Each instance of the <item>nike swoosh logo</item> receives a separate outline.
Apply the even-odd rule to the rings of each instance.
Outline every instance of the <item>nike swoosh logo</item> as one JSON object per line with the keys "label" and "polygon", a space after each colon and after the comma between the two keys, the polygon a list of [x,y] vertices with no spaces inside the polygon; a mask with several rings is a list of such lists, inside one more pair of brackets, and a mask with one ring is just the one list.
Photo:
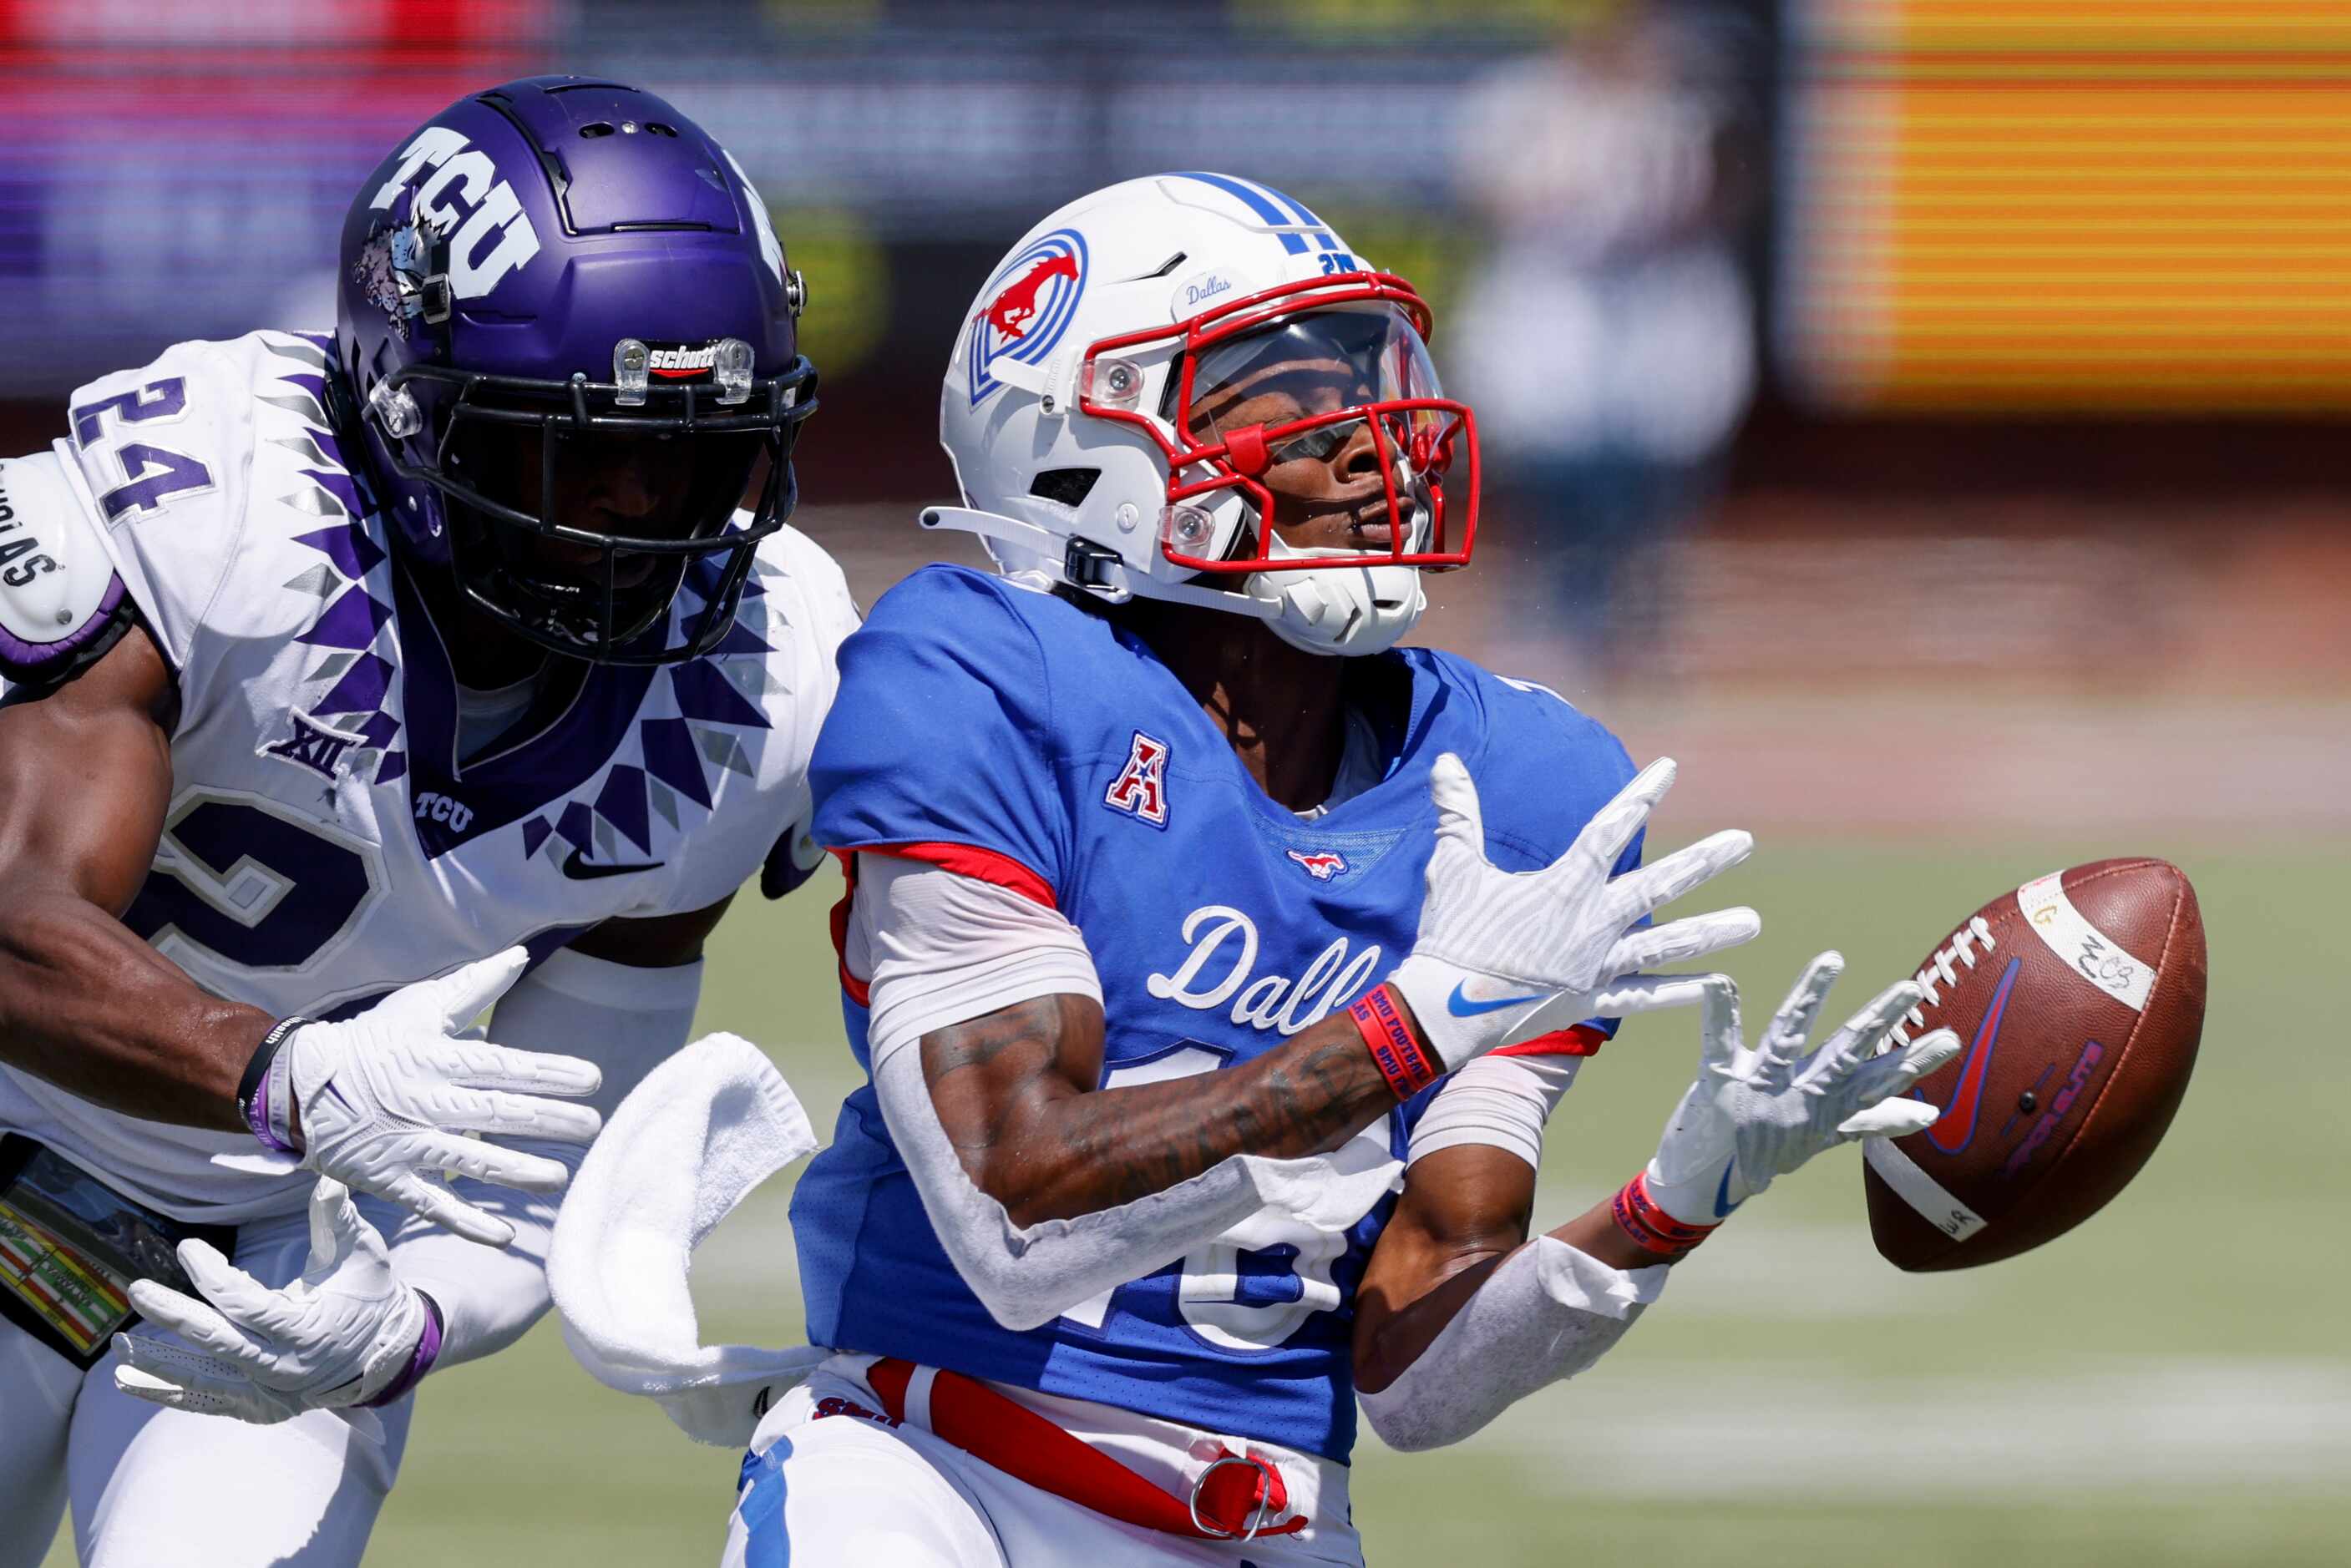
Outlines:
{"label": "nike swoosh logo", "polygon": [[1945,1154],[1958,1155],[1970,1144],[1975,1130],[1980,1099],[1988,1081],[1990,1066],[2012,987],[2022,964],[2021,958],[2011,958],[1970,1044],[1958,1086],[1938,1119],[1926,1129],[1925,1136],[1932,1146]]}
{"label": "nike swoosh logo", "polygon": [[560,867],[567,879],[591,880],[658,869],[664,866],[665,861],[629,865],[594,865],[586,861],[580,849],[574,847]]}
{"label": "nike swoosh logo", "polygon": [[1725,1219],[1744,1203],[1734,1204],[1727,1201],[1728,1185],[1736,1165],[1735,1159],[1726,1163],[1714,1199],[1713,1215],[1719,1220]]}
{"label": "nike swoosh logo", "polygon": [[1447,1001],[1448,1012],[1457,1017],[1473,1016],[1542,999],[1549,993],[1532,993],[1526,995],[1502,998],[1486,1002],[1473,1002],[1466,996],[1463,982],[1458,982]]}

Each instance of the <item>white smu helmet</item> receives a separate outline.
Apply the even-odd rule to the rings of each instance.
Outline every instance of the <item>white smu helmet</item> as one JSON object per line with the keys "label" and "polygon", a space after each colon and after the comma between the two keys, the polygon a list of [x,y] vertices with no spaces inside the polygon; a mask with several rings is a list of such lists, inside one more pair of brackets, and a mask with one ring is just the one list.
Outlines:
{"label": "white smu helmet", "polygon": [[[1016,244],[975,298],[945,378],[941,425],[967,507],[926,510],[924,524],[978,533],[999,566],[1120,601],[1135,595],[1202,605],[1264,618],[1283,639],[1310,651],[1363,655],[1387,649],[1413,628],[1425,606],[1417,572],[1465,564],[1475,535],[1479,471],[1475,427],[1468,406],[1444,399],[1426,350],[1430,311],[1405,279],[1374,271],[1300,202],[1255,182],[1214,173],[1175,173],[1123,182],[1063,206]],[[1265,526],[1274,501],[1262,478],[1278,461],[1329,457],[1368,427],[1393,520],[1385,547],[1305,554]],[[1224,429],[1182,417],[1217,389],[1301,358],[1342,361],[1354,388],[1351,400],[1275,424]]]}

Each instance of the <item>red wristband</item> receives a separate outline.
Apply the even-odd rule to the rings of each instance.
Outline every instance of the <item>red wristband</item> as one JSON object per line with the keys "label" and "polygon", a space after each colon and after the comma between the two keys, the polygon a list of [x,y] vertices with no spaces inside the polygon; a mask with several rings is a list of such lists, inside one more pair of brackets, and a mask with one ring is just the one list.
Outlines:
{"label": "red wristband", "polygon": [[1719,1226],[1693,1226],[1674,1219],[1652,1199],[1646,1187],[1646,1172],[1638,1173],[1617,1193],[1612,1202],[1612,1215],[1620,1231],[1638,1247],[1666,1261],[1680,1258],[1708,1238]]}
{"label": "red wristband", "polygon": [[1379,1070],[1399,1102],[1407,1100],[1442,1075],[1442,1066],[1416,1038],[1402,1012],[1391,986],[1383,983],[1350,1006],[1349,1014],[1356,1025]]}

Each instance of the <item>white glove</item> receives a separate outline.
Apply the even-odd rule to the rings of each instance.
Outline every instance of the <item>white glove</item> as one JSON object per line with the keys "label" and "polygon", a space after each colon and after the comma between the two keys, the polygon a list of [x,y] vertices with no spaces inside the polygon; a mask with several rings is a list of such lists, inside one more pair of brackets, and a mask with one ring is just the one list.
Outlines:
{"label": "white glove", "polygon": [[131,1284],[131,1302],[147,1319],[188,1341],[185,1346],[143,1332],[114,1337],[121,1361],[113,1376],[118,1389],[160,1405],[273,1425],[308,1409],[362,1407],[401,1380],[421,1374],[420,1352],[429,1358],[430,1312],[422,1295],[394,1274],[383,1238],[362,1218],[343,1184],[321,1178],[309,1199],[309,1263],[299,1280],[281,1290],[269,1290],[200,1239],[181,1242],[178,1257],[204,1301],[144,1279]]}
{"label": "white glove", "polygon": [[1959,1038],[1949,1029],[1935,1031],[1897,1054],[1879,1055],[1887,1035],[1923,994],[1915,981],[1889,986],[1808,1056],[1804,1048],[1830,989],[1844,970],[1844,960],[1833,950],[1813,960],[1767,1028],[1759,1049],[1743,1045],[1738,992],[1727,976],[1707,976],[1701,1003],[1701,1062],[1698,1077],[1677,1108],[1645,1176],[1648,1198],[1677,1221],[1703,1228],[1718,1224],[1747,1199],[1825,1149],[1862,1137],[1904,1137],[1933,1123],[1939,1108],[1904,1096],[1913,1085],[1959,1051]]}
{"label": "white glove", "polygon": [[[471,1241],[502,1248],[514,1237],[511,1224],[464,1201],[427,1172],[444,1171],[529,1192],[558,1192],[569,1178],[561,1162],[463,1135],[472,1132],[585,1144],[599,1132],[601,1118],[593,1108],[543,1097],[590,1096],[601,1085],[599,1067],[578,1057],[510,1050],[460,1033],[517,981],[528,960],[518,946],[434,980],[409,985],[350,1021],[305,1024],[291,1034],[279,1050],[299,1117],[303,1149],[298,1165],[399,1205]],[[224,1161],[243,1168],[268,1165],[272,1157],[241,1156]],[[276,1169],[297,1163],[278,1158]]]}
{"label": "white glove", "polygon": [[1636,973],[1651,966],[1698,958],[1751,940],[1761,931],[1760,917],[1744,907],[1635,929],[1640,919],[1748,857],[1753,839],[1744,831],[1723,831],[1620,877],[1611,876],[1619,858],[1676,775],[1671,758],[1647,766],[1589,822],[1562,858],[1539,872],[1507,874],[1489,862],[1477,790],[1459,757],[1447,753],[1431,768],[1431,792],[1439,817],[1416,945],[1391,978],[1416,1016],[1422,1033],[1447,1072],[1490,1050],[1559,1025],[1536,1022],[1638,1012],[1687,1001],[1691,983],[1662,984]]}

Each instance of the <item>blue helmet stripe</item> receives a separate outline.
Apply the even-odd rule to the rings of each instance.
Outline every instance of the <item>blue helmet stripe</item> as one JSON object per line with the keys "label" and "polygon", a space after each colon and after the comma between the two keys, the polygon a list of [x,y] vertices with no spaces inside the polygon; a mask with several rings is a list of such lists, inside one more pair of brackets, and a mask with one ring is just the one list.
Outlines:
{"label": "blue helmet stripe", "polygon": [[[1187,171],[1174,176],[1200,181],[1239,199],[1270,225],[1283,226],[1294,224],[1298,219],[1285,213],[1257,189],[1225,176],[1207,172]],[[1293,233],[1283,233],[1277,235],[1289,254],[1304,254],[1309,248],[1304,237]]]}
{"label": "blue helmet stripe", "polygon": [[1322,220],[1295,199],[1270,186],[1259,184],[1257,188],[1271,200],[1290,210],[1300,221],[1316,231],[1314,237],[1322,250],[1335,250],[1339,247],[1334,236]]}

